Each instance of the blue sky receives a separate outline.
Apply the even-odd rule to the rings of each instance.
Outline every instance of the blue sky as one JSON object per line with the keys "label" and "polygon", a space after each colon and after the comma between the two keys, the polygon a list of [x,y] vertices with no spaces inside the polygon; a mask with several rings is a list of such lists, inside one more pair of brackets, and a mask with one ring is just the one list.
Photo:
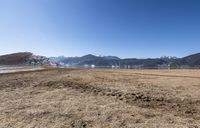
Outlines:
{"label": "blue sky", "polygon": [[81,56],[86,54],[115,55],[123,58],[130,57],[142,58],[155,57],[159,57],[164,55],[181,57],[190,54],[200,52],[200,0],[0,0],[0,55],[14,52],[29,51],[39,55],[52,56],[57,56],[61,55],[68,56]]}

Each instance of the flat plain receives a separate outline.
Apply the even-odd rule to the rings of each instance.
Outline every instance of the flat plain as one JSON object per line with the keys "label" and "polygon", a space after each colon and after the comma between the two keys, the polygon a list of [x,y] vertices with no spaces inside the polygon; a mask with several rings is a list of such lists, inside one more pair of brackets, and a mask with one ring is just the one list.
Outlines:
{"label": "flat plain", "polygon": [[0,74],[0,128],[93,128],[159,128],[196,128],[200,127],[200,70],[136,70],[114,69],[67,69],[51,68],[37,71],[26,71],[11,73]]}

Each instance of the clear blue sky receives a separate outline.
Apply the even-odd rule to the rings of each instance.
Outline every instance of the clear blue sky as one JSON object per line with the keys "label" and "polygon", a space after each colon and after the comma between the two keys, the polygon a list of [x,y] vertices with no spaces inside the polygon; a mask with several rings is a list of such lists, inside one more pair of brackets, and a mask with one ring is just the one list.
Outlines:
{"label": "clear blue sky", "polygon": [[146,58],[149,57],[159,57],[165,55],[181,57],[190,54],[200,52],[200,0],[0,0],[0,55],[10,53],[24,51],[29,51],[39,55],[54,56],[64,55],[65,56],[81,56],[87,54],[115,55],[123,58],[128,57]]}

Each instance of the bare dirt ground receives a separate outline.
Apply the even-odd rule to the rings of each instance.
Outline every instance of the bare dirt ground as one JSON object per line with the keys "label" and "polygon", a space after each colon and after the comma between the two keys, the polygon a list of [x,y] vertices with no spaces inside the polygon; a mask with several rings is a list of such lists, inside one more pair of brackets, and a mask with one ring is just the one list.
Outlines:
{"label": "bare dirt ground", "polygon": [[196,128],[200,127],[200,70],[123,70],[93,69],[44,69],[46,70],[34,71],[27,71],[15,73],[0,74],[0,128],[93,128],[162,128]]}

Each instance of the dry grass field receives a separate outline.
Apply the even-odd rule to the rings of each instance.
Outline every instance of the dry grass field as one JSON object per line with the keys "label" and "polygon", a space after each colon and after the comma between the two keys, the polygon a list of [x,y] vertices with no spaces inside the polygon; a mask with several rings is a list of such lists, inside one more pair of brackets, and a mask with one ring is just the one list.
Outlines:
{"label": "dry grass field", "polygon": [[38,71],[27,71],[15,73],[0,74],[0,128],[161,128],[196,128],[200,127],[200,70],[126,70],[92,69],[46,69]]}

